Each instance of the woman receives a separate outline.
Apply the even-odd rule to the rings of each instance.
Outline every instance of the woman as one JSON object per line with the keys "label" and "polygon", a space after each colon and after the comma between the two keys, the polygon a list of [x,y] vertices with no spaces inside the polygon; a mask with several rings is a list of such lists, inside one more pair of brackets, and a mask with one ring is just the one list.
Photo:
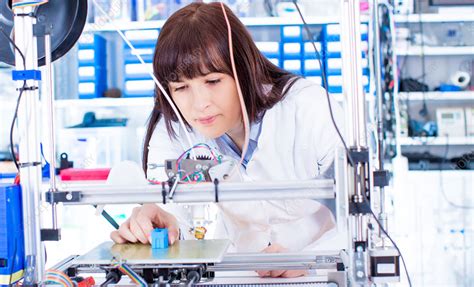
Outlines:
{"label": "woman", "polygon": [[[239,100],[239,92],[232,66],[226,20],[220,3],[194,3],[179,10],[167,20],[160,32],[153,62],[154,74],[171,97],[181,114],[196,143],[206,143],[215,148],[222,154],[240,160],[242,150],[247,150],[242,161],[241,172],[245,181],[298,180],[331,175],[335,149],[339,142],[336,130],[332,124],[324,88],[276,67],[260,53],[245,27],[227,6],[225,9],[232,32],[232,49],[244,104],[244,110]],[[264,201],[219,204],[221,214],[218,235],[230,239],[232,243],[231,250],[242,252],[274,252],[308,250],[315,247],[323,235],[334,228],[334,220],[328,208],[316,201],[310,200],[290,200],[280,201],[268,200]],[[147,130],[143,160],[148,179],[155,180],[167,180],[162,168],[152,168],[163,163],[167,159],[176,159],[188,148],[183,128],[179,127],[176,116],[160,90],[156,88],[155,105]],[[179,236],[179,221],[174,213],[152,204],[147,204],[134,210],[132,216],[111,237],[116,243],[133,242],[149,243],[148,237],[153,227],[168,227],[170,234],[169,240],[172,245]],[[277,271],[259,272],[260,276],[285,277],[301,276],[305,273],[298,271]],[[243,109],[249,117],[250,131],[248,145],[245,136]],[[341,119],[342,115],[339,105],[332,103],[335,119]]]}

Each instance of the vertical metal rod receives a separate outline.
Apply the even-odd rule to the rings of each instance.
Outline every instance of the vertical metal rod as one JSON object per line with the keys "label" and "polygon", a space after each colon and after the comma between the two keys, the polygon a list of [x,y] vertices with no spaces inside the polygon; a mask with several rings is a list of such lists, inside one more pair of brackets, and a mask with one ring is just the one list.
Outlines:
{"label": "vertical metal rod", "polygon": [[[25,277],[23,285],[34,285],[43,280],[44,269],[43,250],[43,245],[41,241],[40,224],[40,203],[41,183],[42,177],[40,164],[41,160],[39,132],[39,115],[38,111],[39,103],[39,96],[37,80],[26,80],[27,86],[34,89],[24,90],[22,98],[20,103],[18,115],[19,144],[20,172],[22,192],[22,201],[25,248]],[[36,19],[32,15],[34,8],[30,7],[14,8],[14,27],[15,35],[14,40],[16,44],[25,56],[25,67],[18,51],[15,51],[15,63],[18,70],[38,70],[37,41],[33,34],[33,25],[36,24]],[[21,88],[20,82],[17,86]]]}
{"label": "vertical metal rod", "polygon": [[[49,157],[50,177],[50,191],[53,192],[57,191],[56,174],[56,165],[55,132],[55,123],[54,100],[54,93],[52,71],[51,48],[51,38],[48,32],[45,36],[45,56],[46,72],[44,78],[47,88],[47,92],[43,96],[45,111],[44,115],[47,120],[48,128],[47,132],[49,137],[49,151],[50,159]],[[57,218],[57,206],[54,202],[52,205],[52,223],[53,229],[58,229]]]}
{"label": "vertical metal rod", "polygon": [[362,87],[361,50],[360,18],[359,9],[359,0],[342,0],[341,36],[343,64],[343,91],[348,101],[348,107],[352,116],[352,123],[353,133],[350,137],[352,146],[358,149],[367,145],[366,129],[365,94]]}
{"label": "vertical metal rod", "polygon": [[[374,42],[374,49],[375,65],[374,69],[376,84],[377,106],[377,126],[378,138],[377,140],[378,152],[379,170],[384,170],[384,149],[383,140],[384,136],[383,131],[384,116],[383,111],[383,96],[382,90],[381,67],[381,54],[380,39],[379,16],[379,5],[378,0],[373,0]],[[382,187],[379,188],[380,194],[380,207],[379,218],[381,223],[385,230],[387,230],[387,220],[385,204],[385,189]],[[379,234],[382,238],[384,235],[380,229]]]}
{"label": "vertical metal rod", "polygon": [[374,50],[375,63],[374,68],[375,78],[375,82],[377,101],[377,117],[378,147],[378,151],[379,169],[383,171],[383,156],[384,152],[383,147],[383,100],[382,88],[381,69],[381,53],[380,40],[379,17],[379,11],[378,0],[373,0],[373,18],[374,26]]}

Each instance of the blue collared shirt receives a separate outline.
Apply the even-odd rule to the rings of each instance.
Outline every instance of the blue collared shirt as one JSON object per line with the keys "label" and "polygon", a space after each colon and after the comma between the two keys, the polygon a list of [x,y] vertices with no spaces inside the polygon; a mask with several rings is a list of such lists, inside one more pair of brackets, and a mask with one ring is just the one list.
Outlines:
{"label": "blue collared shirt", "polygon": [[[261,127],[262,121],[260,119],[250,125],[249,143],[248,148],[243,160],[242,165],[246,168],[248,163],[252,157],[255,150],[256,150],[258,143],[258,139],[260,135],[261,131]],[[220,137],[216,139],[216,143],[224,154],[231,156],[236,159],[241,159],[241,151],[230,137],[226,133]]]}

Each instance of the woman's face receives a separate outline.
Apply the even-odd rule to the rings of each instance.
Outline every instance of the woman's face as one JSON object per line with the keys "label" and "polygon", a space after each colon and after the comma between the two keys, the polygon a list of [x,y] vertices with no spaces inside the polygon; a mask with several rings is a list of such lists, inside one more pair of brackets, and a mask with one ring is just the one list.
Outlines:
{"label": "woman's face", "polygon": [[169,87],[171,92],[171,96],[185,119],[192,127],[208,138],[216,138],[221,136],[225,133],[240,127],[242,120],[242,114],[236,84],[232,77],[223,73],[209,73],[207,75],[190,79],[185,79],[181,82],[170,82]]}

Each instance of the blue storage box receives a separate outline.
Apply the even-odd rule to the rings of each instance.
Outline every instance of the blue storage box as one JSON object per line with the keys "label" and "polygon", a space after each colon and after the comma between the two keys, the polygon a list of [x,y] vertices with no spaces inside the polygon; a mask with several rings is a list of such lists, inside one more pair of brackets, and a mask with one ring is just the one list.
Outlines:
{"label": "blue storage box", "polygon": [[[328,24],[324,26],[323,31],[324,36],[326,41],[340,41],[341,37],[341,28],[340,24]],[[366,23],[362,23],[360,27],[361,39],[363,41],[368,41],[368,24]]]}
{"label": "blue storage box", "polygon": [[145,62],[150,63],[153,61],[155,46],[136,48],[133,52],[128,46],[124,48],[123,55],[125,63],[141,63],[136,55],[136,54],[140,55]]}
{"label": "blue storage box", "polygon": [[281,26],[281,41],[284,42],[302,42],[303,40],[303,33],[302,26],[300,25],[289,25],[287,26]]}
{"label": "blue storage box", "polygon": [[278,42],[264,41],[259,41],[261,42],[256,42],[256,45],[260,52],[268,58],[274,58],[279,59],[281,55],[280,48],[281,50],[280,45]]}
{"label": "blue storage box", "polygon": [[[342,58],[329,58],[327,59],[326,60],[326,73],[329,75],[341,75],[342,73]],[[363,75],[367,75],[367,77],[370,73],[369,67],[369,63],[367,58],[362,58],[361,65],[362,63],[362,69]]]}
{"label": "blue storage box", "polygon": [[[144,48],[155,47],[159,34],[160,30],[158,29],[148,29],[144,30],[129,30],[124,32],[125,37],[127,38],[134,47],[135,48]],[[128,48],[129,48],[127,44],[125,42],[124,45]]]}
{"label": "blue storage box", "polygon": [[283,60],[283,69],[299,75],[302,75],[302,64],[301,60],[291,59],[289,60]]}
{"label": "blue storage box", "polygon": [[125,81],[124,86],[124,94],[123,92],[124,97],[153,97],[154,95],[154,85],[155,87],[154,80],[151,79],[147,80],[131,80]]}
{"label": "blue storage box", "polygon": [[324,68],[320,65],[324,64],[322,62],[322,60],[316,59],[305,59],[303,63],[303,68],[305,77],[306,76],[320,76],[322,73],[322,69]]}
{"label": "blue storage box", "polygon": [[20,280],[23,276],[24,264],[24,240],[23,227],[22,204],[21,189],[19,185],[15,185],[1,184],[0,182],[0,285],[8,286],[10,283],[12,284]]}
{"label": "blue storage box", "polygon": [[323,44],[320,42],[314,42],[314,44],[316,47],[318,53],[315,52],[312,42],[304,42],[303,50],[304,56],[304,58],[308,58],[313,59],[320,58],[320,59],[324,58],[325,53]]}
{"label": "blue storage box", "polygon": [[106,67],[106,41],[104,37],[97,35],[84,34],[79,40],[78,49],[79,49],[78,54],[78,58],[79,66],[84,66],[91,65],[95,66]]}
{"label": "blue storage box", "polygon": [[152,80],[152,78],[148,72],[148,71],[152,71],[152,63],[145,63],[145,65],[144,65],[140,63],[126,63],[124,67],[124,77],[125,81],[132,80]]}
{"label": "blue storage box", "polygon": [[302,59],[302,43],[292,42],[285,42],[281,43],[282,54],[282,58],[285,59]]}
{"label": "blue storage box", "polygon": [[[342,75],[331,75],[327,77],[328,85],[328,91],[331,93],[342,93],[343,78]],[[369,93],[370,88],[369,81],[369,77],[364,75],[363,78],[364,91]]]}
{"label": "blue storage box", "polygon": [[99,35],[83,34],[80,39],[78,46],[79,50],[78,51],[78,75],[79,85],[78,90],[80,99],[88,99],[102,97],[107,88],[107,60],[106,53],[107,47],[105,38]]}

